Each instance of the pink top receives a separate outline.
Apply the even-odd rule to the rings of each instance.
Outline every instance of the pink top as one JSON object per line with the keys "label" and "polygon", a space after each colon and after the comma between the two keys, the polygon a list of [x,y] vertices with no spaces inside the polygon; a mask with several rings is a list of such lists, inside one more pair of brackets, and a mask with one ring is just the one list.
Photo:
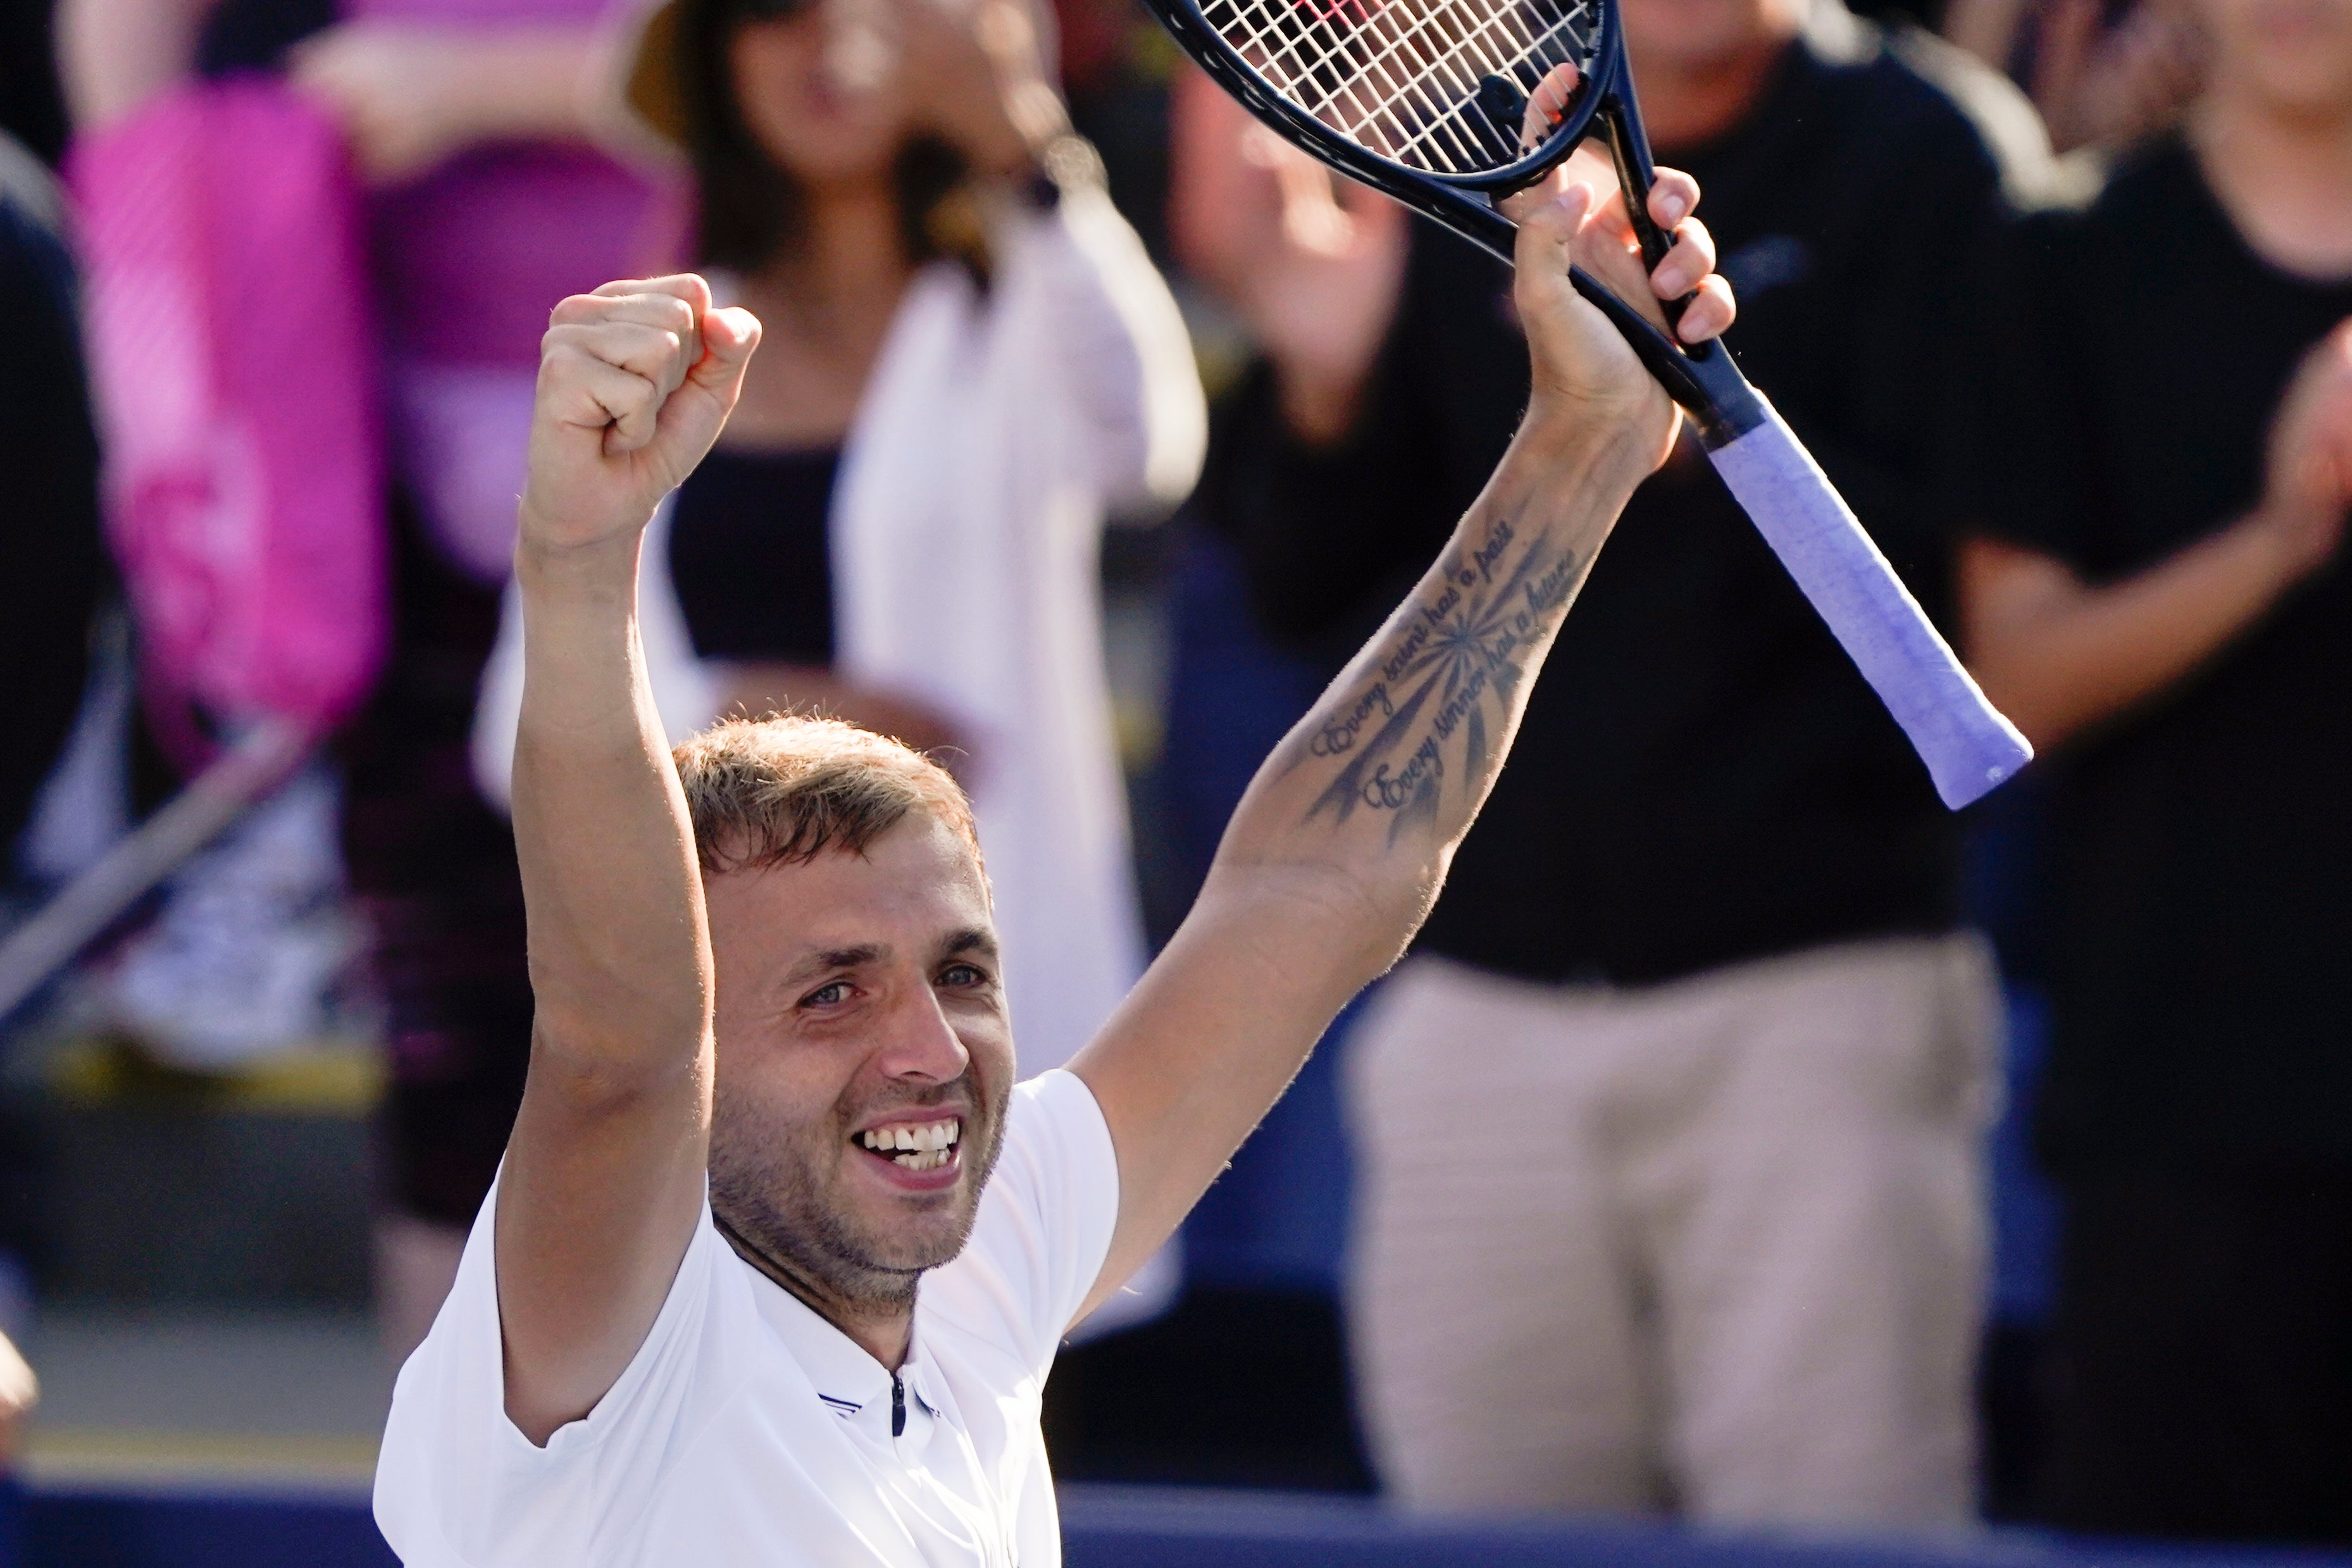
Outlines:
{"label": "pink top", "polygon": [[[535,367],[549,310],[561,298],[641,270],[661,243],[662,205],[654,184],[611,158],[583,146],[512,143],[472,148],[410,184],[376,193],[372,202],[373,270],[386,344],[394,358],[451,365]],[[593,23],[633,11],[636,0],[346,0],[350,17],[489,26],[537,23]]]}

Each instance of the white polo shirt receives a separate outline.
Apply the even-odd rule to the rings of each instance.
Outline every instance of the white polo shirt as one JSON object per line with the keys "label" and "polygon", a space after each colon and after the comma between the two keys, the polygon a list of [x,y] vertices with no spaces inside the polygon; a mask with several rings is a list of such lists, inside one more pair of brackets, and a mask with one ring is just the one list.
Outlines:
{"label": "white polo shirt", "polygon": [[1043,1384],[1065,1330],[1101,1271],[1118,1214],[1117,1167],[1108,1131],[1091,1093],[1076,1076],[1054,1070],[1013,1089],[1003,1147],[962,1255],[922,1279],[909,1356],[898,1379],[842,1333],[739,1258],[714,1227],[707,1203],[667,1300],[635,1359],[593,1411],[535,1447],[506,1418],[492,1239],[495,1187],[472,1231],[451,1296],[399,1379],[377,1469],[373,1509],[383,1532],[409,1568],[676,1568],[867,1564],[1051,1568],[1060,1561],[1059,1526],[1040,1426]]}

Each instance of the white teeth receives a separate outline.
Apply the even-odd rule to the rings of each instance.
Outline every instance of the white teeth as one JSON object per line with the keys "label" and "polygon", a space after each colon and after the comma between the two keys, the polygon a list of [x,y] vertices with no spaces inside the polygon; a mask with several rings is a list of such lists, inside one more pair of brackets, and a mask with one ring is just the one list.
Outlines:
{"label": "white teeth", "polygon": [[931,1150],[894,1155],[894,1163],[912,1171],[926,1171],[938,1168],[947,1162],[949,1155],[945,1150]]}
{"label": "white teeth", "polygon": [[900,1125],[890,1128],[866,1131],[859,1135],[863,1147],[878,1152],[925,1154],[942,1152],[954,1146],[960,1135],[960,1123],[951,1119],[919,1126]]}

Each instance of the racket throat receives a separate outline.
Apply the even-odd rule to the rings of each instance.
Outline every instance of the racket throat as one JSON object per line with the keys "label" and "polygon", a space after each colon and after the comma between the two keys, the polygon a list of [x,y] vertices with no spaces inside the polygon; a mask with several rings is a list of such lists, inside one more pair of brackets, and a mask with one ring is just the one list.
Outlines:
{"label": "racket throat", "polygon": [[1478,111],[1476,129],[1487,153],[1500,163],[1515,162],[1522,153],[1522,128],[1528,103],[1528,97],[1513,80],[1502,75],[1490,73],[1481,79],[1473,98]]}

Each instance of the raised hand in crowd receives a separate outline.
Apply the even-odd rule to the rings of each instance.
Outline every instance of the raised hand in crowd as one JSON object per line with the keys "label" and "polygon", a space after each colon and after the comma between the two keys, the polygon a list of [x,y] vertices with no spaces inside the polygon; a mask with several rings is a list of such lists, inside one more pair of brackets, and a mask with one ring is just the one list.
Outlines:
{"label": "raised hand in crowd", "polygon": [[1312,445],[1336,441],[1348,431],[1397,308],[1407,258],[1406,213],[1386,196],[1334,174],[1261,126],[1201,72],[1188,68],[1177,80],[1171,100],[1172,244],[1188,270],[1219,293],[1239,314],[1279,376],[1284,411],[1294,436]]}
{"label": "raised hand in crowd", "polygon": [[1998,69],[2018,67],[2057,152],[2086,146],[2125,147],[2176,122],[2202,81],[2205,48],[2195,26],[2167,0],[2143,0],[2114,20],[2104,0],[1955,0],[1945,16],[1946,36]]}
{"label": "raised hand in crowd", "polygon": [[903,89],[919,123],[940,133],[983,174],[1005,177],[1024,174],[1049,142],[1070,129],[1049,61],[1053,22],[1034,0],[886,0],[898,16],[904,44]]}
{"label": "raised hand in crowd", "polygon": [[2110,26],[2100,0],[2054,0],[2043,24],[2042,56],[2029,86],[2059,151],[2089,144],[2120,149],[2176,122],[2196,94],[2202,77],[2202,48],[2195,27],[2166,5],[2145,0]]}
{"label": "raised hand in crowd", "polygon": [[589,140],[605,131],[595,111],[598,97],[587,90],[604,46],[598,30],[578,26],[482,27],[386,20],[356,20],[339,24],[297,46],[289,60],[291,83],[326,107],[346,131],[356,163],[370,181],[390,185],[422,174],[467,146],[491,140]]}

